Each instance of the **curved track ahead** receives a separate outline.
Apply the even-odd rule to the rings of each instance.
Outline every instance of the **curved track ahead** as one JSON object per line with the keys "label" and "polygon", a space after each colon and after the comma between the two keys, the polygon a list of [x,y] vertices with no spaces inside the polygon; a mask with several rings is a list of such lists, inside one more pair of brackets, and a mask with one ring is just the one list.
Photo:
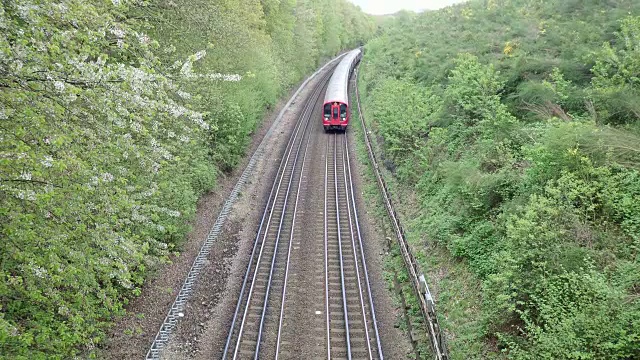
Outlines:
{"label": "curved track ahead", "polygon": [[[279,359],[308,358],[383,359],[368,278],[352,185],[347,139],[346,134],[323,134],[319,116],[314,117],[331,72],[327,72],[305,104],[303,114],[296,124],[284,153],[261,220],[222,356],[222,359]],[[313,180],[325,189],[324,206],[324,241],[312,241],[313,235],[305,232],[307,224],[297,224],[299,208],[307,207],[303,185],[310,169],[321,166],[317,159],[325,156],[324,173],[324,184],[321,178]],[[309,283],[292,274],[292,268],[299,272],[312,269],[321,271],[323,280]],[[304,259],[292,257],[292,249],[306,236],[306,254]],[[317,309],[315,321],[300,315],[300,307]],[[311,345],[305,348],[299,345],[302,332]],[[307,305],[295,304],[303,296]],[[321,146],[327,140],[323,155]],[[326,321],[316,321],[322,316]]]}

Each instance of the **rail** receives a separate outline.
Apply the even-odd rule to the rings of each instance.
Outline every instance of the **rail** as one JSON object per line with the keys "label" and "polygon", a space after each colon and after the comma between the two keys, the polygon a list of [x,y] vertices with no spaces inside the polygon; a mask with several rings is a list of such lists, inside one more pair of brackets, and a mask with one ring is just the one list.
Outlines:
{"label": "rail", "polygon": [[375,309],[369,281],[363,244],[357,213],[353,189],[353,183],[349,160],[348,143],[346,134],[327,135],[324,183],[325,196],[324,229],[325,298],[327,350],[327,358],[353,358],[384,359],[376,320]]}
{"label": "rail", "polygon": [[364,116],[361,108],[360,97],[357,84],[359,64],[355,71],[357,107],[366,145],[368,150],[368,154],[372,164],[379,188],[381,192],[386,209],[392,223],[405,265],[409,273],[413,288],[419,299],[422,312],[428,327],[429,337],[437,360],[448,360],[449,356],[446,345],[446,339],[439,325],[436,314],[435,303],[428,286],[426,279],[413,255],[405,236],[404,230],[397,215],[395,210],[385,182],[381,175],[377,159],[374,153],[364,119]]}
{"label": "rail", "polygon": [[[329,80],[326,73],[306,103],[301,120],[297,122],[283,157],[267,203],[264,209],[261,222],[254,242],[254,246],[249,261],[231,326],[228,335],[223,355],[223,360],[229,357],[235,359],[240,356],[246,326],[253,327],[258,327],[255,340],[254,359],[258,358],[260,350],[266,311],[273,277],[276,259],[279,254],[278,250],[289,197],[294,178],[302,178],[302,170],[298,165],[299,153],[302,149],[306,158],[306,149],[309,145],[310,131],[312,122],[311,118],[313,107],[320,95],[323,83]],[[249,311],[258,309],[260,321],[258,325],[249,320]],[[257,280],[265,276],[266,288],[256,291]],[[267,256],[273,250],[270,263],[262,263],[263,255]],[[252,300],[257,301],[263,305],[256,307],[252,307]],[[286,263],[288,268],[290,259],[287,251]],[[253,342],[251,338],[245,345],[251,347]],[[239,310],[244,302],[244,312]],[[239,327],[236,335],[236,322]],[[244,295],[248,285],[248,294]],[[292,232],[295,224],[292,224],[291,231]],[[231,344],[235,339],[235,347]],[[305,140],[307,145],[303,150]],[[293,206],[297,209],[297,204]]]}

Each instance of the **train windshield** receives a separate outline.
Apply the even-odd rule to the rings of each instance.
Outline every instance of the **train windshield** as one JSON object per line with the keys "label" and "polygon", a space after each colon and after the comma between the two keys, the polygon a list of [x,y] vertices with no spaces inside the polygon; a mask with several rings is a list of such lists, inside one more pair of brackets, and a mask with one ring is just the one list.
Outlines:
{"label": "train windshield", "polygon": [[331,104],[325,104],[324,107],[324,116],[325,118],[329,118],[331,114]]}
{"label": "train windshield", "polygon": [[339,111],[337,106],[333,108],[333,118],[336,119],[338,118],[338,111]]}
{"label": "train windshield", "polygon": [[347,117],[347,106],[345,104],[341,104],[340,107],[340,117],[344,119],[345,118]]}

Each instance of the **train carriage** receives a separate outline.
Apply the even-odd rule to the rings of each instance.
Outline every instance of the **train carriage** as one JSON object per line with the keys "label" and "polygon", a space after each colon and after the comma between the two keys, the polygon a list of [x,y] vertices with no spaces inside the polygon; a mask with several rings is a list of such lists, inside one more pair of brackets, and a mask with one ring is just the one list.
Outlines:
{"label": "train carriage", "polygon": [[361,58],[361,53],[360,49],[355,49],[346,54],[335,69],[329,82],[323,105],[323,124],[325,131],[333,129],[337,129],[345,131],[349,123],[350,113],[348,97],[348,84],[351,73]]}

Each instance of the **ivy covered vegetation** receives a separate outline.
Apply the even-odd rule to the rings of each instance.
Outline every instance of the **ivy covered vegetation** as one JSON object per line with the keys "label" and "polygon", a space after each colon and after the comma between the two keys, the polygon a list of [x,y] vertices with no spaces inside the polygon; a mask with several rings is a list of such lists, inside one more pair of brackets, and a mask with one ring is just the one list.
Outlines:
{"label": "ivy covered vegetation", "polygon": [[88,354],[103,341],[104,331],[115,314],[121,314],[128,298],[137,295],[148,271],[180,249],[199,195],[215,187],[217,173],[236,167],[264,111],[323,60],[372,36],[373,21],[344,0],[165,0],[152,1],[134,0],[5,0],[0,7],[0,358],[15,359],[71,358],[79,354]]}
{"label": "ivy covered vegetation", "polygon": [[[422,235],[416,246],[424,258],[435,252],[444,254],[472,275],[455,277],[445,267],[439,272],[453,288],[466,289],[469,293],[444,295],[447,289],[440,288],[439,314],[448,334],[453,359],[491,358],[534,359],[640,359],[640,2],[631,0],[601,1],[563,0],[472,0],[465,4],[421,14],[400,13],[384,22],[384,31],[366,46],[360,86],[364,95],[366,114],[381,143],[388,167],[405,187],[414,188],[420,204],[420,216],[411,226]],[[459,301],[465,297],[478,301]]]}

